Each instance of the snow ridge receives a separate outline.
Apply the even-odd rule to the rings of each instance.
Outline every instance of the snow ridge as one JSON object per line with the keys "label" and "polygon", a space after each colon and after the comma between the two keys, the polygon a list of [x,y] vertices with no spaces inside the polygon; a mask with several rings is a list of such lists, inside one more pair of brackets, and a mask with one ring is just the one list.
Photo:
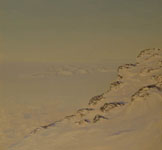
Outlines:
{"label": "snow ridge", "polygon": [[[92,144],[91,142],[87,144],[84,140],[79,142],[77,146],[72,143],[72,140],[67,144],[63,138],[61,144],[56,144],[58,142],[55,138],[55,143],[51,148],[62,150],[73,148],[79,150],[78,145],[80,144],[83,146],[82,149],[89,150],[87,149],[96,150],[100,149],[105,150],[110,146],[114,150],[118,150],[119,148],[122,150],[127,149],[129,143],[134,146],[131,150],[150,150],[154,149],[159,150],[162,148],[161,139],[162,141],[162,135],[161,137],[162,129],[161,127],[162,123],[162,79],[162,50],[154,48],[152,49],[146,49],[142,51],[137,57],[137,62],[134,64],[126,64],[118,67],[118,76],[117,80],[111,83],[109,90],[97,96],[92,97],[89,101],[87,107],[79,109],[73,114],[69,116],[65,116],[64,118],[33,130],[30,134],[29,139],[33,137],[40,137],[40,133],[46,133],[46,129],[53,132],[54,128],[63,128],[70,125],[70,130],[67,131],[67,133],[77,133],[81,136],[76,136],[79,140],[82,135],[85,137],[85,132],[79,130],[86,130],[87,127],[93,134],[96,138],[92,137],[92,142],[97,138],[98,142],[98,144]],[[103,130],[103,137],[106,139],[102,141],[97,137],[97,134],[101,138],[99,133],[97,131],[101,130],[102,126],[106,130],[107,134],[105,136],[105,130]],[[60,145],[65,142],[68,146],[70,142],[69,148]],[[144,139],[140,144],[136,144],[140,141],[140,137],[141,135]],[[29,150],[36,150],[33,148],[40,147],[36,145],[37,146],[31,146]],[[121,135],[124,134],[128,135],[120,138],[118,135]],[[108,134],[116,136],[112,139]],[[115,141],[119,138],[124,142]],[[41,141],[45,138],[43,137],[37,141]],[[27,141],[26,145],[31,142]],[[93,132],[94,129],[98,133]],[[47,144],[44,148],[48,148]],[[157,144],[155,149],[154,144]],[[91,141],[88,137],[87,139],[87,140]],[[111,130],[107,129],[111,127]],[[136,132],[132,131],[136,129]],[[64,137],[64,133],[61,135]],[[15,150],[20,150],[18,149],[12,149]],[[89,137],[91,135],[86,135]],[[23,147],[25,149],[23,150],[28,150]],[[153,132],[158,131],[160,132]],[[110,139],[112,140],[105,140]]]}
{"label": "snow ridge", "polygon": [[[89,101],[88,106],[90,107],[79,109],[75,114],[68,116],[66,116],[62,119],[58,121],[40,127],[32,131],[31,134],[35,133],[39,130],[42,129],[46,129],[50,127],[56,126],[58,124],[67,120],[69,120],[74,123],[78,125],[86,125],[91,123],[95,123],[102,119],[108,120],[108,119],[105,114],[112,110],[116,108],[119,108],[124,106],[132,101],[136,100],[137,97],[142,97],[144,100],[148,95],[149,97],[150,90],[148,90],[153,88],[158,90],[162,92],[162,75],[160,74],[155,73],[157,72],[161,72],[162,64],[161,66],[162,58],[161,60],[162,57],[160,49],[154,49],[156,48],[153,49],[146,49],[142,51],[141,52],[137,57],[137,63],[135,64],[127,64],[118,67],[118,77],[117,81],[112,82],[108,91],[99,95],[92,97]],[[126,85],[122,87],[126,81],[124,80],[130,80],[129,77],[130,76],[132,77],[136,75],[139,79],[141,77],[139,76],[144,76],[146,71],[144,70],[147,70],[147,78],[149,77],[154,80],[155,80],[155,84],[143,83],[147,85],[145,85],[132,94],[129,100],[130,101],[123,100],[122,102],[121,100],[117,101],[109,100],[108,95],[111,95],[111,93],[117,92],[121,90],[122,89],[127,87]],[[150,60],[148,59],[152,59],[150,63],[148,63],[149,65],[144,64]],[[156,65],[152,66],[151,65],[152,60],[153,62],[154,60],[154,65],[156,62]],[[149,83],[154,83],[154,81],[150,80],[151,82]],[[161,59],[156,59],[159,58]]]}

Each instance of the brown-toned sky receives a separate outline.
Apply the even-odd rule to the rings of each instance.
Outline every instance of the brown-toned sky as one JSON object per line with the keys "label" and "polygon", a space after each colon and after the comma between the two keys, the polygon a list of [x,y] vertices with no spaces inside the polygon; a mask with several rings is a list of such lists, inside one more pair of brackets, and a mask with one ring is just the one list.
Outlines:
{"label": "brown-toned sky", "polygon": [[51,61],[56,62],[100,62],[112,59],[126,59],[133,58],[142,48],[157,47],[162,48],[162,0],[0,0],[0,59],[4,59],[7,61],[26,61],[49,62]]}

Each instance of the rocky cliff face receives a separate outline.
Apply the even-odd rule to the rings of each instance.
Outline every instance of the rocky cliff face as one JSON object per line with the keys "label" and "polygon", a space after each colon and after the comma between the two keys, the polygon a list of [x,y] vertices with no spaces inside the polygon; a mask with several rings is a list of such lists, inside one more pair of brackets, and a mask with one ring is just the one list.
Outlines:
{"label": "rocky cliff face", "polygon": [[108,90],[100,95],[92,97],[86,107],[78,110],[74,113],[50,124],[45,125],[33,130],[30,134],[21,144],[11,148],[13,150],[34,150],[38,149],[41,150],[45,149],[49,150],[53,149],[58,150],[73,150],[71,149],[80,150],[106,150],[110,148],[112,150],[123,150],[127,149],[136,150],[153,150],[151,149],[161,150],[162,146],[161,142],[162,138],[162,51],[159,49],[145,49],[137,57],[137,62],[134,64],[128,64],[118,67],[118,77],[116,81],[112,82]]}

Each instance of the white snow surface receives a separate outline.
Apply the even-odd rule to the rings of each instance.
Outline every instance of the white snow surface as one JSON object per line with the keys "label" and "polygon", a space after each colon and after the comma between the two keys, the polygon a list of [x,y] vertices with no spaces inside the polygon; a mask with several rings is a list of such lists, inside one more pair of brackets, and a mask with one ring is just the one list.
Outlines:
{"label": "white snow surface", "polygon": [[93,97],[85,107],[78,110],[73,114],[55,121],[53,123],[38,127],[18,143],[10,146],[9,150],[162,150],[162,50],[153,48],[155,49],[145,49],[138,55],[136,64],[127,64],[118,68],[118,77],[116,81],[112,82],[109,89],[100,95]]}

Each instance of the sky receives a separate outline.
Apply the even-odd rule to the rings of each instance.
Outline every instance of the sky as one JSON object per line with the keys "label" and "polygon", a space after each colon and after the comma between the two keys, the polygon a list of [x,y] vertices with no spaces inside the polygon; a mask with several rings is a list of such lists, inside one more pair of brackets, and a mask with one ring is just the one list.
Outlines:
{"label": "sky", "polygon": [[162,0],[0,0],[0,60],[6,61],[42,62],[105,62],[110,60],[129,59],[134,58],[138,54],[140,50],[147,48],[162,48]]}

